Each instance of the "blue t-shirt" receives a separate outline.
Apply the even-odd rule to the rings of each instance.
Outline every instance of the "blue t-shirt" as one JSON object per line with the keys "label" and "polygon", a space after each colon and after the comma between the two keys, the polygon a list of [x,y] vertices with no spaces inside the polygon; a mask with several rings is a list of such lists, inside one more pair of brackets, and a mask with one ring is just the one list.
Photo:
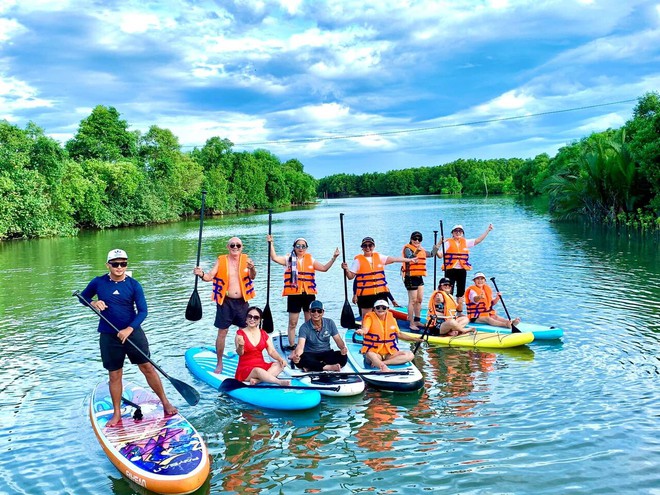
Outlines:
{"label": "blue t-shirt", "polygon": [[[95,296],[106,303],[107,307],[101,314],[109,320],[119,331],[129,326],[135,329],[139,328],[147,316],[147,305],[142,286],[133,278],[126,276],[122,282],[114,282],[108,273],[93,279],[82,292],[81,296],[90,303]],[[115,330],[101,318],[99,322],[98,331],[102,333],[116,334]]]}
{"label": "blue t-shirt", "polygon": [[299,329],[299,338],[305,338],[305,343],[304,352],[315,353],[331,350],[330,339],[339,333],[333,320],[326,318],[322,318],[322,328],[317,332],[312,323],[311,319],[303,324]]}

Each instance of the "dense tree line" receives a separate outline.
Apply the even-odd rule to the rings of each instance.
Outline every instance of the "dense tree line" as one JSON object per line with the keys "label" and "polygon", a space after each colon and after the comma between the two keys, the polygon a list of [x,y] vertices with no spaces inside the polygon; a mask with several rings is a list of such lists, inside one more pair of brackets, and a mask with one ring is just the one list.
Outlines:
{"label": "dense tree line", "polygon": [[316,179],[304,172],[302,163],[294,159],[283,163],[268,151],[234,152],[230,141],[216,137],[210,138],[201,149],[183,152],[176,136],[169,130],[153,125],[145,134],[131,130],[115,108],[98,106],[81,122],[77,133],[63,147],[32,122],[23,129],[0,120],[0,239],[74,234],[79,228],[103,228],[170,221],[199,211],[201,188],[208,190],[206,202],[209,213],[231,212],[313,202],[316,195]]}
{"label": "dense tree line", "polygon": [[660,229],[660,95],[655,91],[640,98],[631,118],[622,128],[593,134],[560,149],[553,158],[544,153],[530,159],[457,160],[440,166],[390,171],[384,173],[338,174],[326,177],[318,181],[319,196],[335,197],[350,196],[431,194],[466,194],[473,195],[500,194],[549,195],[551,212],[559,219],[585,219],[589,221],[631,226],[646,229],[651,228]]}

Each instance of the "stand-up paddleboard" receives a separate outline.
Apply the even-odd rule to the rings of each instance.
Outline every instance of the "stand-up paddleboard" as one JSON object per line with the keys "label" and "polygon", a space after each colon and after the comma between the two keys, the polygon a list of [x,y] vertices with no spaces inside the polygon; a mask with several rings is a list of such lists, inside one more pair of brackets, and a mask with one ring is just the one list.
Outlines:
{"label": "stand-up paddleboard", "polygon": [[210,463],[207,448],[201,436],[181,414],[165,415],[162,404],[156,395],[151,391],[127,382],[123,383],[123,397],[139,407],[142,418],[134,414],[136,409],[132,406],[122,405],[122,420],[114,427],[105,427],[113,414],[113,409],[107,382],[98,384],[91,396],[89,413],[92,426],[98,440],[109,459],[126,478],[140,486],[157,493],[166,494],[186,494],[197,490],[208,478],[210,471]]}
{"label": "stand-up paddleboard", "polygon": [[[354,370],[348,363],[338,372],[329,371],[323,372],[309,373],[297,368],[287,368],[281,376],[285,379],[289,377],[299,379],[312,385],[319,388],[322,395],[331,396],[351,396],[361,394],[364,390],[365,384],[359,375],[351,374]],[[279,335],[272,335],[274,347],[285,360],[288,360],[288,355],[292,352],[285,347],[288,340],[287,338]],[[339,386],[339,390],[335,389]]]}
{"label": "stand-up paddleboard", "polygon": [[[522,332],[531,332],[534,336],[534,341],[549,340],[553,340],[560,339],[564,333],[562,329],[533,323],[521,322],[515,326]],[[485,332],[505,334],[512,333],[511,329],[503,327],[492,326],[484,323],[470,323],[469,326],[475,328],[480,332]],[[396,319],[407,321],[407,308],[406,306],[392,308],[391,311]],[[420,313],[421,315],[421,322],[417,325],[424,326],[426,323],[427,309],[422,308]]]}
{"label": "stand-up paddleboard", "polygon": [[[227,391],[227,395],[257,407],[281,410],[303,410],[315,407],[321,402],[321,396],[318,390],[308,389],[310,385],[295,379],[291,381],[291,386],[302,387],[301,389],[293,389],[271,384],[260,384],[256,386],[250,386],[244,385],[239,388],[233,388]],[[194,347],[187,350],[185,354],[186,365],[193,375],[217,390],[221,390],[222,385],[225,380],[230,380],[233,385],[237,384],[234,378],[238,362],[238,355],[233,352],[223,354],[223,372],[218,374],[214,372],[217,362],[217,354],[214,348],[208,347]]]}
{"label": "stand-up paddleboard", "polygon": [[360,353],[362,346],[362,337],[356,334],[353,329],[348,329],[343,337],[348,349],[348,354],[349,362],[355,371],[362,373],[363,379],[370,385],[381,390],[397,392],[409,392],[418,390],[423,387],[424,381],[423,376],[417,367],[411,362],[398,365],[387,365],[391,370],[397,372],[401,372],[401,374],[388,374],[387,372],[381,373],[378,370],[366,365],[364,361],[364,355]]}

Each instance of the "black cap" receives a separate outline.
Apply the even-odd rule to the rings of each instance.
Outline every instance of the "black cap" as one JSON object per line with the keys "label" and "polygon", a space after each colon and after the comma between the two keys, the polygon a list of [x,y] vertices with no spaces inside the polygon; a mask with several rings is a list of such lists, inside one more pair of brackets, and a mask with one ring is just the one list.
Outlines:
{"label": "black cap", "polygon": [[410,237],[412,240],[412,238],[417,236],[421,239],[419,240],[423,240],[423,236],[422,236],[421,232],[417,231],[415,231],[411,233]]}
{"label": "black cap", "polygon": [[375,242],[373,238],[371,237],[367,237],[363,238],[363,239],[361,243],[361,247],[362,246],[366,243],[370,243],[375,245]]}
{"label": "black cap", "polygon": [[443,284],[449,284],[453,285],[452,281],[448,278],[444,277],[439,280],[438,287],[439,287]]}

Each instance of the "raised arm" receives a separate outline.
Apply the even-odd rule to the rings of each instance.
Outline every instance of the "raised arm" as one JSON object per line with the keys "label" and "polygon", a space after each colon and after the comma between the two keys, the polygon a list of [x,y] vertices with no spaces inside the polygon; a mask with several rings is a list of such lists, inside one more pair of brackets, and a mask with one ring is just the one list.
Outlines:
{"label": "raised arm", "polygon": [[267,241],[269,242],[270,246],[270,259],[283,266],[286,266],[286,257],[282,255],[277,255],[275,251],[273,239],[272,235],[268,234],[267,237]]}
{"label": "raised arm", "polygon": [[329,269],[334,263],[338,257],[340,253],[339,249],[337,247],[332,257],[325,265],[321,264],[318,260],[314,260],[314,267],[316,271],[323,272],[327,272]]}
{"label": "raised arm", "polygon": [[476,245],[483,241],[487,236],[489,232],[493,230],[493,225],[491,224],[493,223],[489,224],[487,228],[483,234],[475,240],[475,245]]}

